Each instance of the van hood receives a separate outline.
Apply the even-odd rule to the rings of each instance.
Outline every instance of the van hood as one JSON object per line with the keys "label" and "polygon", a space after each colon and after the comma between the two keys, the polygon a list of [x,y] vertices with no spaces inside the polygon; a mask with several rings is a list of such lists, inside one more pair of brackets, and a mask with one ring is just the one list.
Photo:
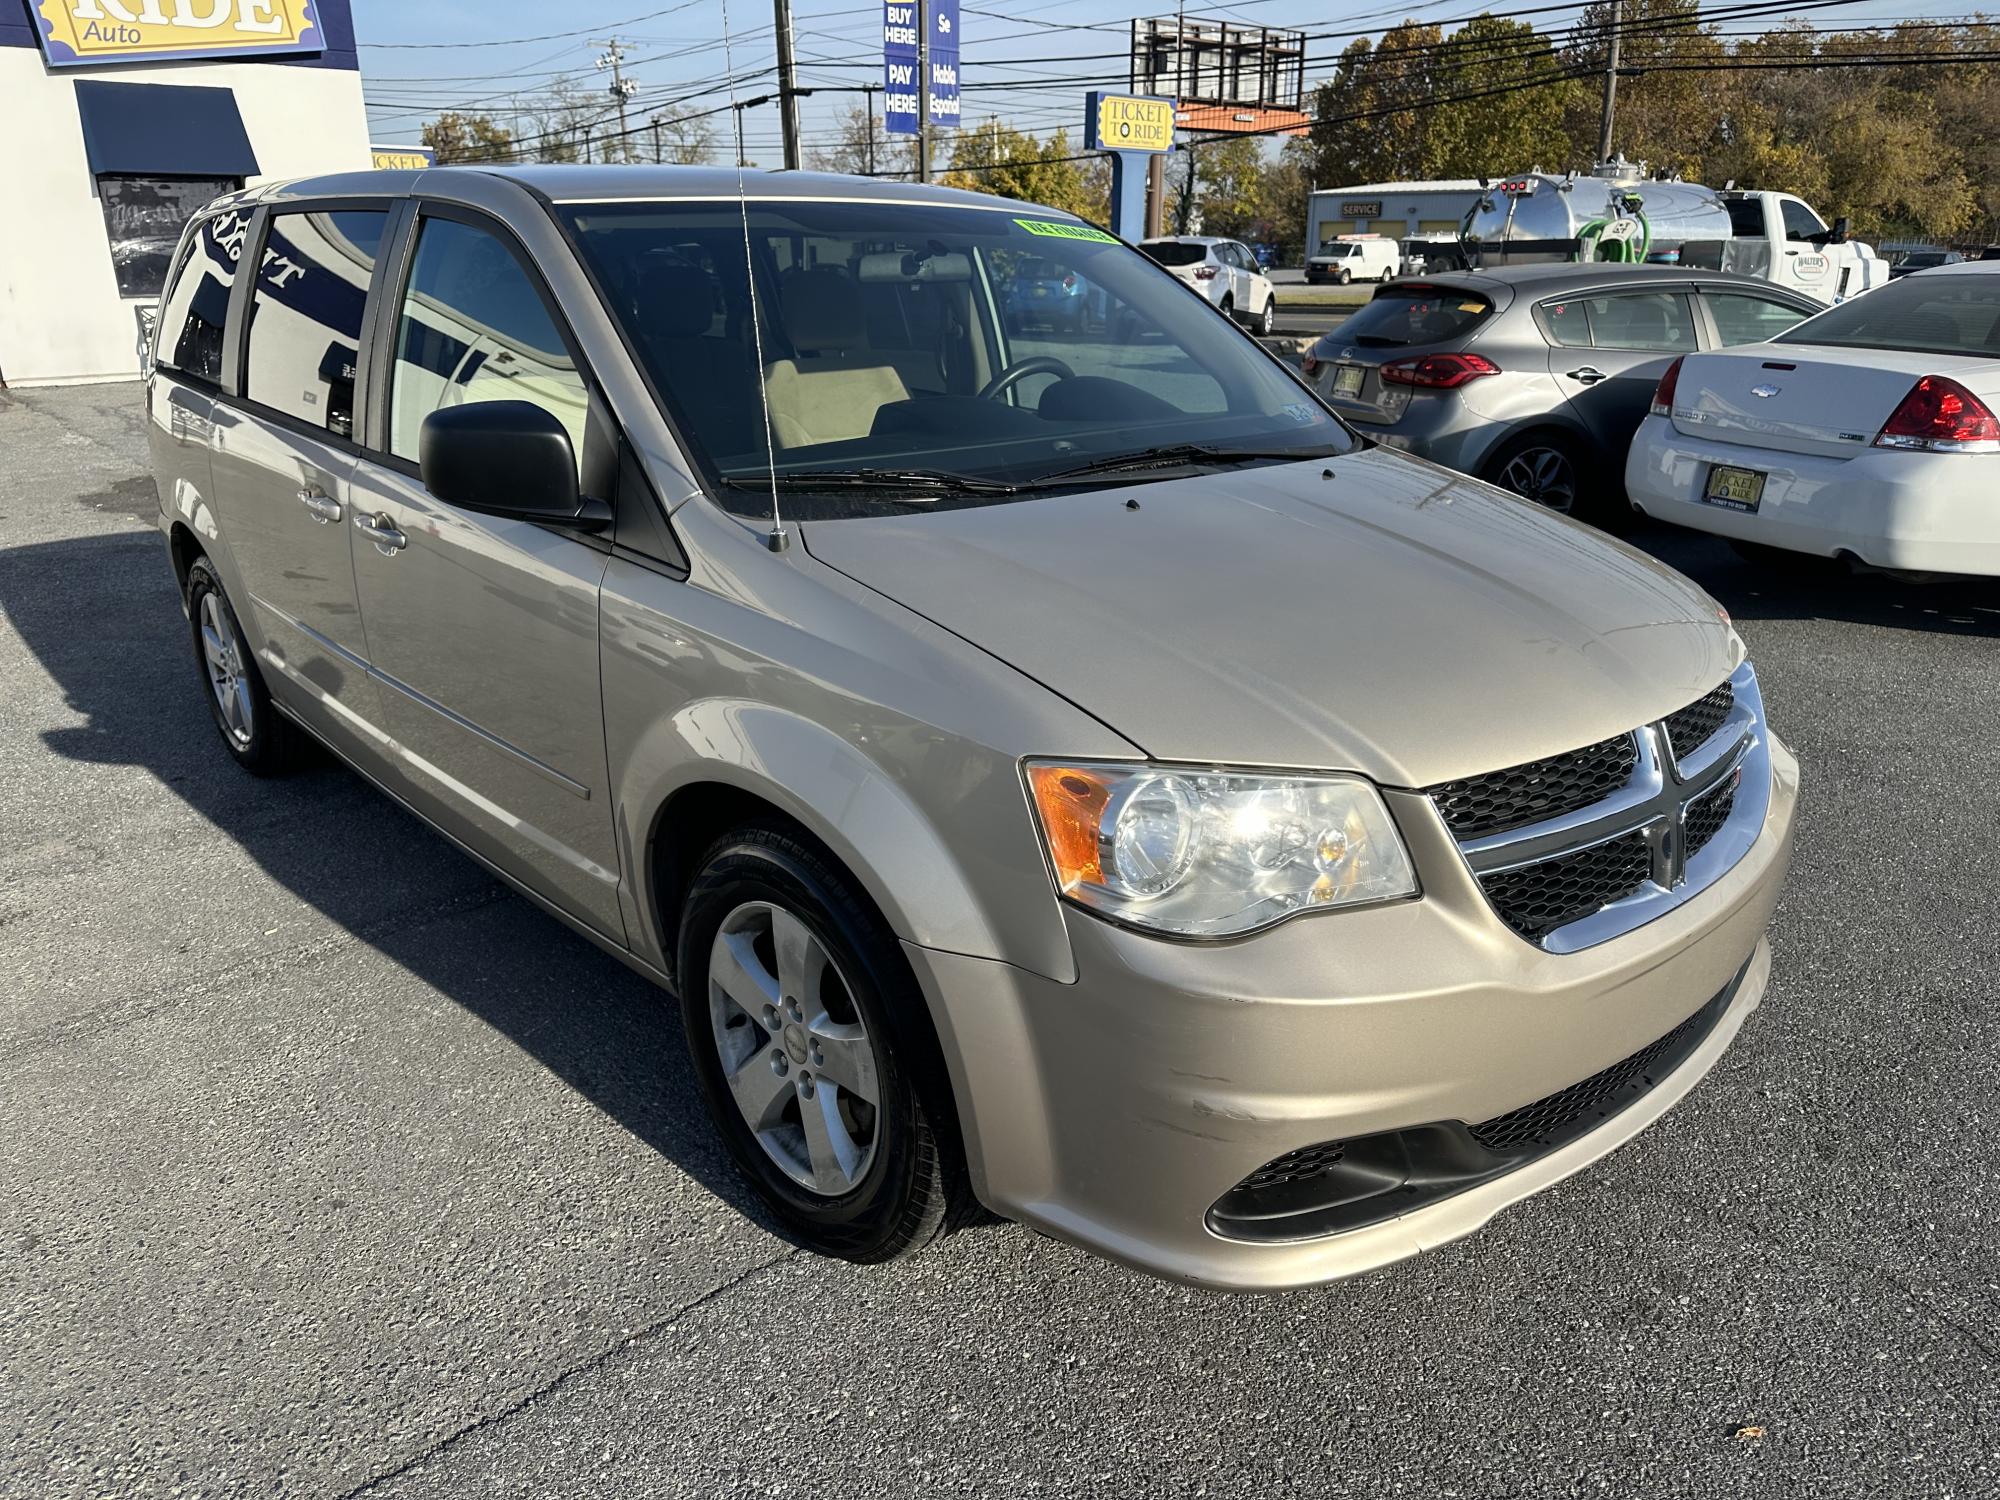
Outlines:
{"label": "van hood", "polygon": [[1160,761],[1354,770],[1390,786],[1420,787],[1584,746],[1681,708],[1720,682],[1740,661],[1741,645],[1721,609],[1687,578],[1621,543],[1453,472],[1402,455],[1372,449],[1341,457],[933,513],[805,523],[800,529],[812,556],[948,629],[1069,699]]}

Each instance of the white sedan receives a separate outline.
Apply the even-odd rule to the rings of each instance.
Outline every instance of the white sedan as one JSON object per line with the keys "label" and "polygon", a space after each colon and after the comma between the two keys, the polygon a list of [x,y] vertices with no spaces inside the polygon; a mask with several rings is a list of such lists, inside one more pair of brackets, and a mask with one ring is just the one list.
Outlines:
{"label": "white sedan", "polygon": [[2000,312],[2000,262],[1973,262],[1906,277],[1807,319],[1766,343],[1686,355],[1667,370],[1626,460],[1626,490],[1637,508],[1655,518],[1725,536],[1740,545],[1857,561],[1883,569],[2000,576]]}

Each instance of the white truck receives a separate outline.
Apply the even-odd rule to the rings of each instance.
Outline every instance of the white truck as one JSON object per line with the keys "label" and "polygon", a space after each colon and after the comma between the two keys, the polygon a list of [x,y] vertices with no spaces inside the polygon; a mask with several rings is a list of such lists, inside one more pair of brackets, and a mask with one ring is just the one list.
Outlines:
{"label": "white truck", "polygon": [[1829,304],[1887,282],[1890,268],[1870,247],[1849,237],[1844,217],[1829,226],[1806,202],[1788,193],[1738,190],[1733,183],[1720,190],[1677,180],[1646,180],[1642,170],[1620,160],[1603,164],[1590,174],[1558,176],[1536,172],[1488,183],[1463,222],[1460,239],[1467,260],[1483,267],[1552,260],[1643,261],[1731,271],[1793,287]]}

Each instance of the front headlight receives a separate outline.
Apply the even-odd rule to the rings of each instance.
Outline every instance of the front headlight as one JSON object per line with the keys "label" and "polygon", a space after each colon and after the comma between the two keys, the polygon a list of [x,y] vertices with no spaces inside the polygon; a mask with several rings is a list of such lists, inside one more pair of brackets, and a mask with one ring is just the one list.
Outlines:
{"label": "front headlight", "polygon": [[1231,937],[1272,924],[1301,909],[1358,904],[1411,896],[1417,889],[1414,871],[1380,796],[1369,783],[1354,777],[1242,773],[1141,765],[1028,763],[1028,781],[1059,889],[1072,900],[1125,923],[1185,937]]}

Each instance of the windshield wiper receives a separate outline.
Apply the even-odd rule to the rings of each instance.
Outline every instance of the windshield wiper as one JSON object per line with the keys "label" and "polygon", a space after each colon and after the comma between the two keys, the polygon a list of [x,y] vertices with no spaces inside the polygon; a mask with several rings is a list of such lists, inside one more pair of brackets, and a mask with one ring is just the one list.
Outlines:
{"label": "windshield wiper", "polygon": [[732,488],[753,491],[769,491],[774,485],[782,491],[819,490],[870,490],[896,493],[907,501],[906,491],[923,491],[932,494],[1008,495],[1018,493],[1021,486],[938,470],[875,468],[860,468],[841,470],[815,470],[728,476],[722,482]]}
{"label": "windshield wiper", "polygon": [[1266,460],[1303,461],[1332,456],[1345,450],[1338,449],[1233,449],[1215,445],[1180,443],[1152,449],[1100,458],[1078,466],[1041,476],[1036,484],[1047,484],[1087,476],[1158,468],[1240,464]]}

